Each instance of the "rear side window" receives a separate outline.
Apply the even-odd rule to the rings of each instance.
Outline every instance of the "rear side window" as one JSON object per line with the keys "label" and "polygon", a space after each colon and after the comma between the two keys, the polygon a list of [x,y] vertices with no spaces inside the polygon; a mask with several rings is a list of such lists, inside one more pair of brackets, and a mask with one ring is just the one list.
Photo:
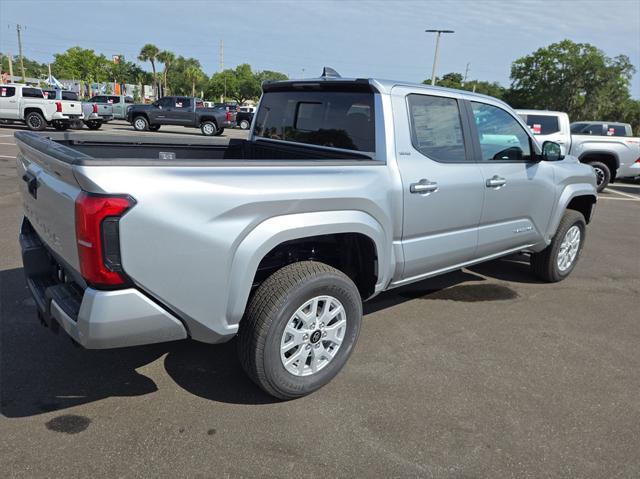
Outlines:
{"label": "rear side window", "polygon": [[459,107],[456,99],[416,94],[410,94],[408,99],[412,141],[413,146],[424,155],[437,161],[446,162],[460,162],[466,160],[465,149]]}
{"label": "rear side window", "polygon": [[109,96],[108,98],[108,102],[114,104],[119,104],[120,102],[120,98],[117,96]]}
{"label": "rear side window", "polygon": [[610,124],[605,127],[607,128],[606,129],[605,134],[608,136],[615,136],[622,137],[627,136],[626,134],[626,130],[624,125],[617,124],[615,125]]}
{"label": "rear side window", "polygon": [[264,93],[256,122],[255,133],[258,137],[366,152],[375,152],[374,94],[369,92],[287,91]]}
{"label": "rear side window", "polygon": [[7,87],[3,86],[1,87],[0,88],[0,97],[13,97],[15,94],[15,87]]}
{"label": "rear side window", "polygon": [[526,115],[526,122],[530,129],[534,135],[547,135],[559,132],[560,130],[558,117],[546,115]]}
{"label": "rear side window", "polygon": [[42,91],[44,99],[56,99],[56,92],[53,90],[44,90]]}
{"label": "rear side window", "polygon": [[32,98],[44,98],[43,94],[41,89],[35,88],[30,88],[26,87],[22,89],[22,95],[23,97]]}

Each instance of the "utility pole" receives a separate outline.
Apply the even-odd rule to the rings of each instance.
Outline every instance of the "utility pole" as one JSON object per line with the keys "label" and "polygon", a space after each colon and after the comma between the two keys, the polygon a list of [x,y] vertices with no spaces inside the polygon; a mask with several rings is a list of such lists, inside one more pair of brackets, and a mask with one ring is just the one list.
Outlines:
{"label": "utility pole", "polygon": [[12,84],[13,80],[13,67],[12,56],[11,52],[9,52],[8,59],[9,71],[10,81]]}
{"label": "utility pole", "polygon": [[436,44],[434,57],[431,80],[431,85],[435,84],[436,73],[439,53],[439,47],[440,37],[442,33],[456,33],[452,30],[427,29],[425,32],[430,33],[436,33],[437,35],[436,40]]}
{"label": "utility pole", "polygon": [[22,44],[21,33],[22,28],[21,25],[17,24],[16,25],[17,34],[19,50],[20,63],[22,78],[22,82],[25,83],[26,79],[25,71],[24,67],[23,56]]}
{"label": "utility pole", "polygon": [[468,75],[470,68],[470,63],[469,61],[466,65],[466,67],[464,77],[462,82],[462,86],[464,86],[466,83]]}
{"label": "utility pole", "polygon": [[219,45],[219,55],[220,71],[223,75],[224,85],[224,95],[221,95],[220,102],[224,103],[226,96],[226,75],[224,72],[224,44],[222,39],[221,38]]}

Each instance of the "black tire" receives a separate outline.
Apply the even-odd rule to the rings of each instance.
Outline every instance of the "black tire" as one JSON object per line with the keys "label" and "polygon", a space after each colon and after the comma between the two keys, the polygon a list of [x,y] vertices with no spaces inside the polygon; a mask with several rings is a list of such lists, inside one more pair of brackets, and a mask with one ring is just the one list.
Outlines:
{"label": "black tire", "polygon": [[159,125],[149,125],[149,131],[155,132],[159,131],[159,130],[161,126]]}
{"label": "black tire", "polygon": [[247,120],[242,120],[239,125],[241,129],[245,130],[249,129],[250,125],[250,122]]}
{"label": "black tire", "polygon": [[216,131],[215,136],[221,136],[224,131],[224,128],[221,128]]}
{"label": "black tire", "polygon": [[[290,399],[305,396],[327,384],[334,378],[346,363],[358,338],[362,320],[362,302],[357,287],[347,276],[340,271],[323,263],[305,261],[288,265],[275,272],[260,285],[250,300],[239,329],[238,348],[239,357],[245,371],[253,381],[267,393],[279,399]],[[280,354],[281,341],[287,324],[298,309],[311,299],[323,295],[328,295],[339,300],[344,309],[346,317],[346,326],[342,342],[335,355],[324,367],[313,373],[303,376],[297,376],[285,369]],[[307,341],[312,342],[316,331],[309,329],[312,338]],[[326,342],[316,338],[316,344]],[[305,357],[305,365],[309,358]]]}
{"label": "black tire", "polygon": [[56,130],[60,131],[64,131],[68,129],[70,126],[70,124],[69,123],[56,121],[57,122],[53,122],[53,126]]}
{"label": "black tire", "polygon": [[101,128],[102,124],[102,122],[97,120],[93,120],[86,123],[87,127],[91,130],[97,130]]}
{"label": "black tire", "polygon": [[28,128],[33,131],[41,131],[46,128],[47,124],[42,114],[38,112],[33,111],[29,112],[25,118],[25,122]]}
{"label": "black tire", "polygon": [[149,128],[149,123],[146,117],[142,115],[139,115],[135,117],[134,116],[132,124],[135,130],[138,131],[147,131]]}
{"label": "black tire", "polygon": [[203,121],[200,126],[202,134],[206,136],[213,136],[217,134],[218,128],[215,122],[214,121],[206,120],[208,121]]}
{"label": "black tire", "polygon": [[[584,216],[580,213],[574,210],[567,210],[563,216],[560,222],[556,232],[549,246],[542,251],[531,255],[530,263],[532,270],[537,277],[547,282],[557,282],[567,278],[574,268],[578,261],[585,242],[586,224]],[[577,226],[580,231],[579,245],[575,257],[569,267],[563,271],[558,267],[558,256],[561,250],[561,246],[566,234],[572,226]]]}
{"label": "black tire", "polygon": [[603,191],[607,187],[611,180],[611,172],[609,168],[605,163],[598,161],[591,161],[588,163],[593,169],[596,174],[597,184],[597,192],[599,193]]}

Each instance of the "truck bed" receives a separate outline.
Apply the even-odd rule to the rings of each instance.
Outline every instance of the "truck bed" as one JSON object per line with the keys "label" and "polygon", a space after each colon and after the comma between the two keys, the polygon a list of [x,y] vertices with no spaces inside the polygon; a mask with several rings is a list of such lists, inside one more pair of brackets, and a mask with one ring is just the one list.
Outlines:
{"label": "truck bed", "polygon": [[209,161],[219,165],[227,159],[237,165],[237,160],[277,161],[306,160],[338,160],[373,161],[369,155],[358,152],[308,145],[300,145],[269,140],[259,140],[252,142],[247,140],[196,138],[151,138],[145,137],[133,142],[130,136],[109,136],[108,140],[100,134],[48,133],[44,135],[31,132],[18,132],[14,135],[22,142],[38,150],[45,148],[48,153],[60,160],[74,165],[99,166],[119,165],[124,166],[205,166]]}

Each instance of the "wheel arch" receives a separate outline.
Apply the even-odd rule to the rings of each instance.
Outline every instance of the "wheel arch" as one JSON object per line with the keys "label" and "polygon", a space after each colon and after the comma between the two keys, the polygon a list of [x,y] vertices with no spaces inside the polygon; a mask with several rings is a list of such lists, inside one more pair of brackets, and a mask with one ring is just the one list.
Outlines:
{"label": "wheel arch", "polygon": [[[356,245],[364,246],[366,256],[368,247],[374,264],[366,267],[373,267],[373,279],[369,285],[366,279],[359,286],[368,297],[380,292],[391,279],[393,259],[392,243],[381,224],[370,215],[361,211],[346,210],[303,213],[273,217],[266,220],[249,232],[238,245],[233,256],[230,274],[229,294],[226,311],[227,321],[230,326],[237,326],[242,317],[256,279],[261,280],[260,271],[268,271],[268,268],[260,268],[264,260],[281,251],[287,251],[291,246],[298,247],[302,244],[312,244],[318,241],[334,241],[341,245],[351,242]],[[298,261],[312,259],[302,254],[294,260],[282,264],[282,266]]]}
{"label": "wheel arch", "polygon": [[589,150],[579,155],[579,161],[587,164],[593,161],[600,161],[609,167],[611,176],[611,180],[614,180],[616,176],[617,170],[619,168],[620,162],[619,158],[616,152],[605,150]]}
{"label": "wheel arch", "polygon": [[569,185],[564,189],[558,200],[558,205],[554,212],[550,221],[545,240],[549,244],[555,233],[566,210],[569,209],[581,212],[585,216],[585,220],[588,224],[590,222],[597,199],[594,186],[586,183],[578,183]]}

